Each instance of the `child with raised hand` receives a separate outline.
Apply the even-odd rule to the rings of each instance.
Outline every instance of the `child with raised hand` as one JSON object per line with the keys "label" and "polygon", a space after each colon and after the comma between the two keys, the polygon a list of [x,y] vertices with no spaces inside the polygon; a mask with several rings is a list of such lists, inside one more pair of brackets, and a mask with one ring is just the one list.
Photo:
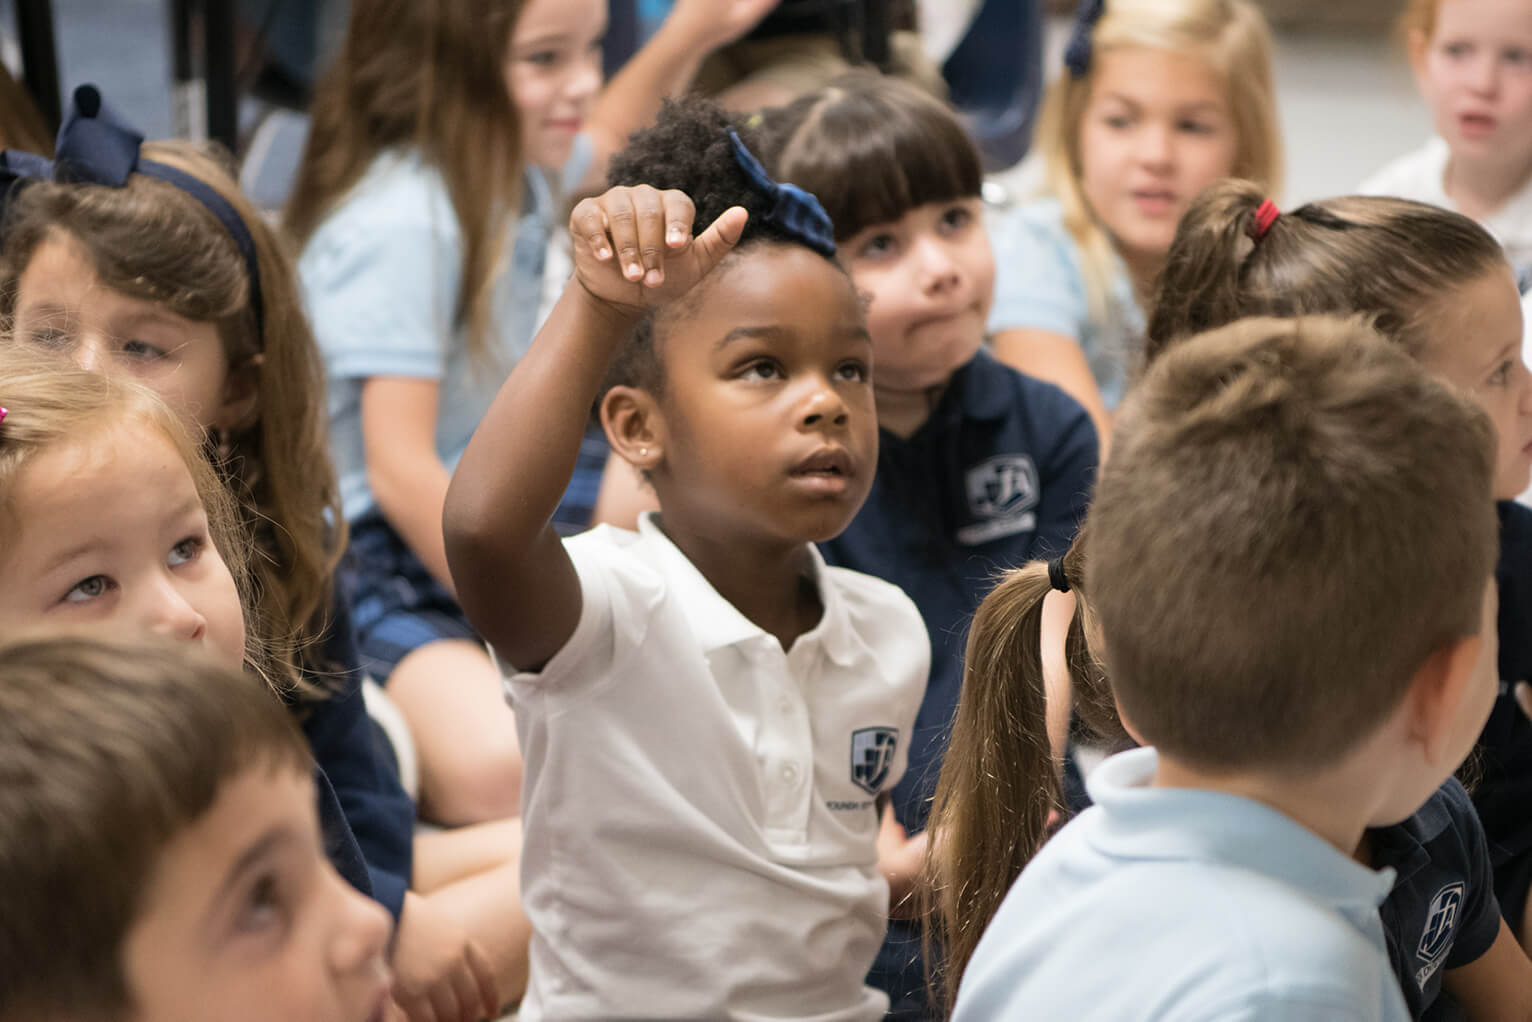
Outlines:
{"label": "child with raised hand", "polygon": [[180,647],[157,648],[69,638],[27,643],[0,650],[0,858],[7,874],[0,907],[0,1022],[75,1019],[133,1019],[137,1022],[173,1022],[193,1016],[208,1022],[381,1022],[388,995],[388,917],[380,906],[346,886],[326,860],[315,810],[312,762],[303,737],[260,680],[205,655],[190,656]]}
{"label": "child with raised hand", "polygon": [[[449,475],[500,384],[531,342],[544,278],[545,251],[567,197],[602,180],[607,156],[653,115],[662,97],[683,90],[708,51],[745,33],[777,0],[681,0],[656,35],[599,95],[606,0],[354,0],[341,53],[316,90],[311,131],[284,222],[302,249],[299,270],[328,374],[333,446],[353,554],[345,567],[364,664],[403,712],[420,755],[422,812],[440,824],[465,824],[516,815],[520,795],[521,757],[495,669],[457,603],[442,546],[441,513]],[[598,437],[582,461],[559,522],[567,532],[586,527],[606,453]]]}
{"label": "child with raised hand", "polygon": [[1361,185],[1362,193],[1407,198],[1451,208],[1481,223],[1504,244],[1524,295],[1532,284],[1532,4],[1524,0],[1409,0],[1400,25],[1418,86],[1430,108],[1436,133],[1423,147],[1388,164]]}
{"label": "child with raised hand", "polygon": [[453,972],[468,969],[468,943],[475,939],[486,948],[508,997],[514,997],[524,974],[526,933],[519,900],[513,824],[424,836],[415,855],[414,805],[382,758],[363,704],[360,672],[344,599],[334,592],[333,576],[345,536],[333,468],[327,455],[320,359],[300,306],[294,270],[280,242],[217,160],[184,142],[149,143],[113,114],[93,88],[83,87],[60,134],[56,165],[14,151],[3,154],[9,181],[0,251],[0,306],[13,322],[16,346],[52,350],[94,370],[120,372],[149,386],[206,439],[206,452],[236,496],[244,541],[254,546],[250,610],[268,635],[281,637],[280,659],[288,697],[365,860],[366,887],[400,921],[397,964],[401,1002],[418,1010],[449,987]]}
{"label": "child with raised hand", "polygon": [[[1152,364],[1119,413],[1113,456],[1102,472],[1091,511],[1085,575],[1121,720],[1145,747],[1110,758],[1090,779],[1095,805],[1068,824],[1028,862],[976,945],[959,984],[954,1019],[1065,1018],[1408,1019],[1377,911],[1396,882],[1395,870],[1370,868],[1352,859],[1369,828],[1393,825],[1414,815],[1466,757],[1495,699],[1495,520],[1489,500],[1495,473],[1494,432],[1483,410],[1357,320],[1245,320],[1186,341]],[[1013,646],[1021,616],[975,631],[973,688],[991,690],[988,672],[1015,673],[986,652]],[[1067,563],[1029,571],[1031,588],[1071,584]],[[959,855],[962,830],[940,833]],[[955,737],[949,768],[969,749]]]}
{"label": "child with raised hand", "polygon": [[1282,168],[1268,29],[1257,7],[1245,0],[1082,0],[1061,73],[1046,94],[1035,139],[1046,171],[1046,197],[1014,207],[991,221],[997,256],[996,298],[989,322],[996,357],[1032,375],[1057,383],[1091,410],[1101,432],[1140,359],[1145,313],[1178,220],[1201,189],[1229,175],[1254,180],[1271,192],[1279,191]]}
{"label": "child with raised hand", "polygon": [[[891,799],[883,865],[893,887],[895,915],[871,982],[890,993],[895,1018],[931,1015],[920,951],[920,930],[906,904],[923,856],[927,813],[962,683],[962,640],[968,621],[1000,572],[1033,559],[1054,556],[1067,548],[1084,513],[1098,463],[1095,430],[1080,404],[1055,386],[1028,377],[999,363],[983,344],[996,267],[982,218],[982,173],[978,154],[951,109],[912,85],[861,72],[764,116],[767,160],[775,175],[817,195],[832,219],[840,261],[868,302],[868,323],[876,364],[874,385],[880,431],[877,473],[867,500],[844,533],[820,546],[828,562],[890,580],[913,598],[924,619],[932,648],[932,672],[909,745],[909,767]],[[1059,698],[1058,747],[1063,752],[1068,698]]]}
{"label": "child with raised hand", "polygon": [[[833,538],[852,520],[872,484],[877,444],[870,342],[854,284],[836,261],[830,222],[811,195],[769,179],[756,159],[753,132],[701,100],[672,105],[613,162],[613,190],[577,206],[571,218],[576,276],[494,403],[453,478],[444,520],[448,551],[463,604],[505,665],[527,762],[523,883],[534,931],[529,988],[521,1017],[607,1017],[880,1019],[888,1001],[863,982],[883,935],[889,888],[877,869],[878,799],[899,780],[928,667],[929,646],[912,603],[889,583],[825,564],[813,544]],[[606,527],[563,541],[548,523],[573,464],[590,407],[596,401],[612,449],[650,479],[662,510],[642,518],[637,534]]]}

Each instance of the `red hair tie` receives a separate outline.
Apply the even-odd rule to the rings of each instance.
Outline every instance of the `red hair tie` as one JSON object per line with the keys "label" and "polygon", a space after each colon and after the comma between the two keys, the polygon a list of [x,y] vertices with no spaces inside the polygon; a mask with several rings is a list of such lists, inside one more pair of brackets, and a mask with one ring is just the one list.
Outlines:
{"label": "red hair tie", "polygon": [[1246,230],[1253,241],[1259,242],[1278,218],[1280,214],[1278,207],[1269,199],[1263,199],[1255,212],[1253,221]]}

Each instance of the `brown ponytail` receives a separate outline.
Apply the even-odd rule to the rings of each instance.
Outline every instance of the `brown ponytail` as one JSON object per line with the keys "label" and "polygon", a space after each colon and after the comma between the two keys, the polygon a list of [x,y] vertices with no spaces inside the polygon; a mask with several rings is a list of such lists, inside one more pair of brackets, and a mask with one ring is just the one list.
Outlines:
{"label": "brown ponytail", "polygon": [[1152,363],[1170,344],[1250,316],[1362,315],[1380,332],[1418,358],[1434,340],[1428,323],[1454,290],[1505,263],[1502,247],[1473,220],[1440,208],[1402,199],[1354,196],[1321,200],[1281,214],[1257,242],[1248,233],[1265,191],[1249,181],[1228,180],[1210,187],[1197,198],[1182,218],[1167,257],[1147,331],[1145,360]]}
{"label": "brown ponytail", "polygon": [[[927,962],[945,961],[930,977],[933,989],[950,1004],[976,944],[1017,876],[1045,839],[1050,813],[1062,805],[1061,783],[1046,729],[1046,695],[1041,656],[1042,603],[1052,588],[1047,562],[1035,561],[1008,573],[980,604],[971,624],[965,658],[965,678],[928,825],[931,836],[923,891],[928,945],[939,942],[940,954],[927,953]],[[1087,640],[1094,619],[1077,588],[1085,576],[1082,538],[1078,538],[1062,561],[1064,575],[1078,598],[1066,641],[1066,659],[1082,719],[1108,735],[1121,734],[1104,677]]]}

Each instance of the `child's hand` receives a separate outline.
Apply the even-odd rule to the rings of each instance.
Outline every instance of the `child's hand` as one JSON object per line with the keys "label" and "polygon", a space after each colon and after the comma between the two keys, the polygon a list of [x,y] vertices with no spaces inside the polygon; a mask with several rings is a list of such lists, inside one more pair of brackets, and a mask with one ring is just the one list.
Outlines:
{"label": "child's hand", "polygon": [[742,207],[729,208],[697,238],[691,238],[695,209],[690,198],[678,190],[663,191],[643,185],[613,188],[597,198],[583,200],[574,208],[570,223],[574,251],[575,277],[589,294],[600,301],[631,311],[659,306],[685,293],[722,260],[739,240],[747,217]]}
{"label": "child's hand", "polygon": [[728,44],[747,34],[772,10],[779,5],[780,0],[677,0],[670,17],[676,24],[685,26],[696,35],[702,48],[711,49]]}
{"label": "child's hand", "polygon": [[470,940],[458,922],[428,900],[409,891],[399,921],[394,958],[394,998],[411,1022],[472,1022],[497,1016],[501,1005],[492,968],[478,945]]}
{"label": "child's hand", "polygon": [[896,819],[890,804],[884,810],[877,842],[878,866],[890,885],[890,915],[895,918],[913,919],[918,917],[919,909],[915,896],[923,869],[928,840],[928,832],[923,832],[912,838],[908,837],[904,827]]}

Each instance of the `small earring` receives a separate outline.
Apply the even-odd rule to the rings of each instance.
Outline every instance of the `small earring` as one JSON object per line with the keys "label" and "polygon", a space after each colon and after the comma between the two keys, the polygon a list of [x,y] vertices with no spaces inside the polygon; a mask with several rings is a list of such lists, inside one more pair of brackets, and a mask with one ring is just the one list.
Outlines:
{"label": "small earring", "polygon": [[639,452],[641,457],[647,457],[648,453],[648,447],[641,447]]}

